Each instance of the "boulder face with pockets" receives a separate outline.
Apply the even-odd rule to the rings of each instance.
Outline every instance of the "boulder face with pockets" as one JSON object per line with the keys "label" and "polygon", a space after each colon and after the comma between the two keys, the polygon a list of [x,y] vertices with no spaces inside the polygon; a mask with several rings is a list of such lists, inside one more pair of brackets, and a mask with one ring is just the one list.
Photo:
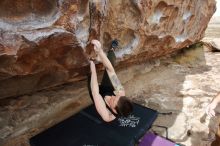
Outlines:
{"label": "boulder face with pockets", "polygon": [[119,40],[119,47],[115,51],[117,56],[118,68],[124,67],[153,58],[165,55],[194,43],[202,39],[205,30],[209,21],[216,9],[215,0],[182,0],[178,1],[172,0],[167,1],[155,0],[82,0],[20,0],[1,0],[0,5],[0,99],[3,98],[25,94],[68,82],[76,81],[84,79],[89,70],[89,64],[87,58],[95,53],[88,44],[93,39],[99,39],[103,45],[105,52],[109,49],[110,44],[113,39]]}

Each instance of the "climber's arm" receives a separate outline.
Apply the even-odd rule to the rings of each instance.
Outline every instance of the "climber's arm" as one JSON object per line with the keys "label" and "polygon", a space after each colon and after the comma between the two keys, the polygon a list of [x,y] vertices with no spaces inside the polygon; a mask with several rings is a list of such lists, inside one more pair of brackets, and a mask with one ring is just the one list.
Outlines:
{"label": "climber's arm", "polygon": [[111,63],[105,54],[102,48],[101,49],[101,45],[99,41],[97,40],[92,40],[93,45],[94,43],[94,48],[97,54],[99,55],[100,59],[105,67],[109,76],[109,78],[115,90],[115,94],[120,94],[121,96],[125,96],[124,88],[123,87],[115,72],[115,71]]}
{"label": "climber's arm", "polygon": [[99,88],[97,79],[97,75],[95,65],[93,61],[90,61],[91,77],[91,89],[95,105],[97,111],[100,115],[104,121],[109,122],[115,119],[115,117],[107,108],[105,102],[103,98],[99,93]]}

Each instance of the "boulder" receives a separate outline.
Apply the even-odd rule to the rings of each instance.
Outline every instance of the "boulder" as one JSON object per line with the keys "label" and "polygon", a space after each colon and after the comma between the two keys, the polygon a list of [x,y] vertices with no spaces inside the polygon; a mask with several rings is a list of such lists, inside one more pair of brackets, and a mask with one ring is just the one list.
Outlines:
{"label": "boulder", "polygon": [[[215,0],[182,0],[178,1],[172,0],[167,1],[153,0],[76,0],[1,0],[0,5],[0,99],[8,97],[31,93],[40,90],[65,83],[84,79],[89,72],[89,66],[88,57],[95,54],[89,42],[93,39],[97,39],[101,41],[105,52],[108,50],[112,40],[117,39],[120,43],[119,48],[115,50],[117,58],[117,68],[126,67],[132,64],[168,54],[199,41],[203,38],[205,30],[209,21],[216,9],[216,4]],[[103,69],[99,65],[98,70]]]}

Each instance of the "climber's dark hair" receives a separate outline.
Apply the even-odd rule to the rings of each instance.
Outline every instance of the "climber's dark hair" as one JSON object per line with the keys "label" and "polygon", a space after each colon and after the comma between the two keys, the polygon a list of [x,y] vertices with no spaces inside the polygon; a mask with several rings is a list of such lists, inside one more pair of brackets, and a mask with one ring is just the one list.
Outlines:
{"label": "climber's dark hair", "polygon": [[119,100],[115,108],[118,114],[118,116],[120,116],[127,117],[133,110],[133,105],[131,101],[125,96],[121,96],[119,99]]}

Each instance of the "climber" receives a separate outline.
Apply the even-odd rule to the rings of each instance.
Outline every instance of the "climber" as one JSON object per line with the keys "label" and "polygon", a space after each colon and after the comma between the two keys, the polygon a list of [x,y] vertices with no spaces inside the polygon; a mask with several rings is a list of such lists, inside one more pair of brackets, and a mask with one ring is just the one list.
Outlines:
{"label": "climber", "polygon": [[206,110],[207,115],[211,117],[214,117],[216,114],[216,108],[217,106],[220,102],[220,92],[212,101],[207,107]]}
{"label": "climber", "polygon": [[102,62],[105,68],[105,70],[101,83],[101,85],[98,85],[98,83],[96,69],[94,62],[91,59],[90,62],[91,76],[89,76],[89,86],[88,84],[90,95],[95,105],[97,111],[100,115],[104,121],[109,122],[113,120],[117,117],[123,116],[124,117],[128,116],[132,111],[133,109],[132,103],[125,95],[125,91],[118,78],[113,67],[115,65],[115,61],[116,57],[115,58],[114,50],[117,46],[119,41],[115,40],[113,41],[111,47],[112,49],[109,50],[107,56],[105,54],[103,50],[102,51],[101,43],[97,40],[93,40],[90,42],[94,45],[94,49],[97,55],[96,60]]}

